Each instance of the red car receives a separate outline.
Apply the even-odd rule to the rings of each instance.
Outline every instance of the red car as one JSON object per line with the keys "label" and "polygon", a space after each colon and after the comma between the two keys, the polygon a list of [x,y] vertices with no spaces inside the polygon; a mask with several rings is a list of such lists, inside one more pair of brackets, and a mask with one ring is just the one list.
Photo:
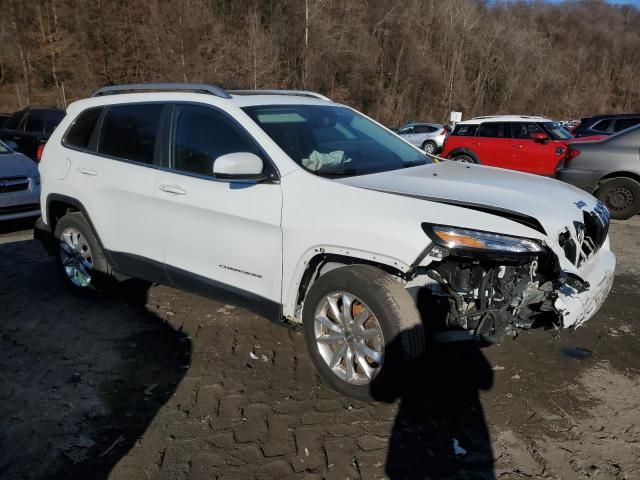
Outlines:
{"label": "red car", "polygon": [[[504,115],[479,117],[458,123],[446,140],[443,148],[442,157],[458,161],[499,167],[547,176],[554,176],[558,162],[564,159],[567,152],[567,144],[576,140],[565,128],[546,118],[533,116]],[[586,137],[579,140],[599,140],[601,137]]]}

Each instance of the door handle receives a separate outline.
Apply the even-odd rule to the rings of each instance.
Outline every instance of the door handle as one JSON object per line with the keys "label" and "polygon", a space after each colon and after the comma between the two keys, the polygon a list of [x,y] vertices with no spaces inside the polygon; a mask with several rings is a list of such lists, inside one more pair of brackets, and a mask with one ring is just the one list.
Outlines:
{"label": "door handle", "polygon": [[512,145],[513,148],[523,148],[523,145]]}
{"label": "door handle", "polygon": [[476,146],[480,146],[480,143],[478,142],[472,142],[472,145]]}
{"label": "door handle", "polygon": [[89,176],[95,176],[97,175],[97,171],[94,171],[96,170],[90,168],[78,167],[77,170],[78,173]]}
{"label": "door handle", "polygon": [[161,184],[159,187],[160,190],[164,192],[173,194],[178,195],[184,195],[188,192],[178,185],[173,185]]}
{"label": "door handle", "polygon": [[13,137],[13,140],[20,140],[21,138],[21,137],[16,135],[16,136]]}

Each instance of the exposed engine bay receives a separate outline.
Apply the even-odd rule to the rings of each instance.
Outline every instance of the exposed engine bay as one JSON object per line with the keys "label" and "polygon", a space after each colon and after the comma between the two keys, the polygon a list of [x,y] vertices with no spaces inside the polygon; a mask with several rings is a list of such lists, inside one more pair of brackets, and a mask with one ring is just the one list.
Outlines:
{"label": "exposed engine bay", "polygon": [[554,328],[563,327],[563,318],[556,305],[559,293],[565,286],[579,293],[587,290],[590,286],[578,277],[561,273],[555,254],[549,252],[545,254],[526,256],[518,258],[499,257],[471,258],[444,254],[441,261],[415,269],[413,278],[405,286],[416,295],[422,309],[432,310],[424,313],[433,319],[435,313],[440,309],[441,315],[435,315],[442,320],[433,327],[439,330],[464,330],[483,340],[494,343],[517,334],[517,329],[527,329],[535,327]]}

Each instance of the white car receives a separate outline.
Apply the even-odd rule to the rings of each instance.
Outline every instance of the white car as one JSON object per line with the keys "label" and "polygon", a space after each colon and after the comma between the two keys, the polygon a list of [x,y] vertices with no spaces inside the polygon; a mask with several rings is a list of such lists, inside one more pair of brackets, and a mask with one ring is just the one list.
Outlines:
{"label": "white car", "polygon": [[142,279],[237,303],[276,322],[302,324],[311,357],[325,380],[340,392],[361,399],[372,398],[397,378],[396,372],[424,352],[426,333],[496,341],[531,326],[575,327],[594,315],[611,288],[616,260],[609,247],[607,210],[589,193],[551,179],[458,162],[432,163],[422,151],[361,113],[314,93],[289,91],[226,91],[216,86],[171,84],[108,86],[90,98],[73,103],[46,146],[40,166],[42,216],[34,234],[56,258],[66,284],[78,292],[99,290],[110,277]]}

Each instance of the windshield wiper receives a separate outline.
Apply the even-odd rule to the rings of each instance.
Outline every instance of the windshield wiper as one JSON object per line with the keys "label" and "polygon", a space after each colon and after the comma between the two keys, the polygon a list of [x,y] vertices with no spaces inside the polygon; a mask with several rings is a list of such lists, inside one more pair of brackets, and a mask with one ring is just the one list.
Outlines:
{"label": "windshield wiper", "polygon": [[409,168],[422,165],[426,165],[429,164],[427,160],[426,159],[424,160],[416,161],[412,162],[408,162],[403,165],[403,168]]}

